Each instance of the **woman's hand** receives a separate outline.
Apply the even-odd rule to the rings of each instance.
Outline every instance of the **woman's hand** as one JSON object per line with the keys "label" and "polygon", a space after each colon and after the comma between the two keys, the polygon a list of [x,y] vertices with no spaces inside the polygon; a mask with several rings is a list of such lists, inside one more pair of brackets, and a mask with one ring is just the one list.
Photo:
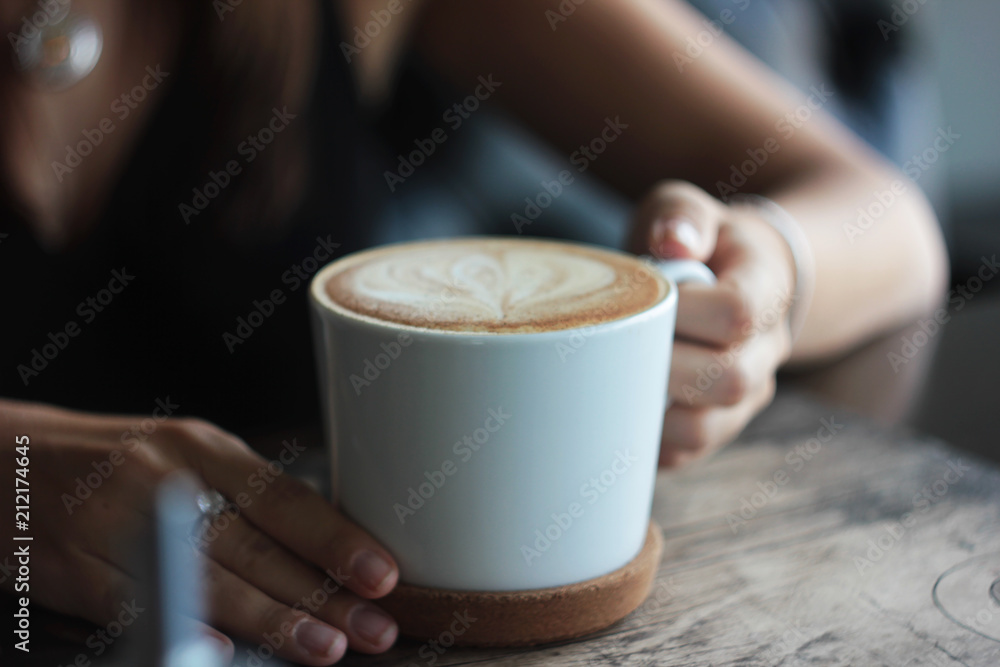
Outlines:
{"label": "woman's hand", "polygon": [[769,404],[774,396],[776,371],[790,354],[791,342],[787,314],[796,287],[793,254],[782,236],[752,206],[727,206],[695,186],[682,182],[665,182],[648,195],[637,210],[630,240],[633,251],[667,259],[693,258],[708,264],[718,277],[718,285],[685,284],[679,288],[679,305],[669,387],[671,403],[664,420],[660,464],[673,468],[716,450],[736,437],[748,422]]}
{"label": "woman's hand", "polygon": [[[301,482],[271,466],[236,437],[208,423],[191,419],[148,419],[84,414],[42,405],[0,400],[0,470],[13,466],[15,435],[30,435],[33,575],[31,593],[33,602],[104,625],[132,598],[137,584],[122,557],[122,542],[150,519],[153,491],[160,480],[177,469],[192,469],[205,488],[215,488],[232,503],[204,535],[206,583],[210,624],[219,631],[204,629],[232,652],[232,643],[218,630],[257,645],[269,643],[277,656],[308,665],[328,665],[340,659],[347,647],[366,653],[384,652],[394,641],[398,630],[393,620],[368,600],[386,595],[395,585],[399,572],[392,558],[376,541]],[[11,578],[2,585],[11,591]]]}

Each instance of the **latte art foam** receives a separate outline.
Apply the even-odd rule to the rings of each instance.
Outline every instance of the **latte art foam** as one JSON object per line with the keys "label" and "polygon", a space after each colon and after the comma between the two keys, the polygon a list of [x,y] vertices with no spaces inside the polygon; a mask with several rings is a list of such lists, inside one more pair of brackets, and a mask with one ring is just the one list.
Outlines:
{"label": "latte art foam", "polygon": [[356,313],[381,320],[425,328],[490,333],[534,332],[583,326],[623,318],[659,303],[666,291],[666,282],[633,257],[616,252],[565,243],[514,239],[477,238],[404,244],[368,251],[340,261],[343,268],[326,282],[326,292],[334,302]]}

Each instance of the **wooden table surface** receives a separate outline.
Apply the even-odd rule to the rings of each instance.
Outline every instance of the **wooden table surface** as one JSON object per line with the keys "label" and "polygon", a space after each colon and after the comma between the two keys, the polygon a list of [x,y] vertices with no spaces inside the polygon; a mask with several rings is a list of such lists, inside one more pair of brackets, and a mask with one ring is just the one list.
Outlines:
{"label": "wooden table surface", "polygon": [[[664,530],[665,549],[651,597],[636,612],[608,630],[584,639],[533,649],[447,649],[441,654],[428,645],[403,639],[386,655],[368,656],[350,653],[341,664],[352,666],[546,665],[797,666],[1000,666],[1000,603],[990,597],[990,585],[1000,577],[1000,470],[940,443],[908,432],[888,432],[850,415],[824,408],[793,394],[783,394],[736,443],[706,462],[659,476],[652,515]],[[49,646],[43,641],[28,664],[57,665],[72,661],[80,646]],[[238,644],[236,665],[246,665],[248,644]]]}
{"label": "wooden table surface", "polygon": [[707,461],[678,472],[664,473],[658,478],[653,515],[663,528],[665,550],[652,594],[643,606],[616,626],[589,638],[535,649],[469,649],[453,647],[441,653],[416,641],[404,640],[383,656],[349,655],[342,664],[371,667],[391,665],[651,665],[694,666],[717,665],[1000,666],[1000,604],[990,596],[990,584],[1000,577],[1000,470],[919,434],[876,429],[862,420],[786,394],[752,425],[739,442]]}

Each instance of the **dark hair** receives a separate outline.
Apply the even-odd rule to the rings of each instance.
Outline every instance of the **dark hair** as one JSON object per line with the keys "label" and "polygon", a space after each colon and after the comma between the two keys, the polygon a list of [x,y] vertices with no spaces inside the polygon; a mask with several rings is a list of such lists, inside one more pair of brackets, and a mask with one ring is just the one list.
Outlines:
{"label": "dark hair", "polygon": [[[195,1],[189,11],[197,15],[193,22],[199,28],[193,50],[195,57],[185,72],[196,85],[196,99],[213,99],[214,103],[204,125],[211,130],[202,175],[209,169],[217,169],[236,156],[237,146],[248,136],[266,127],[276,108],[281,110],[286,104],[293,113],[304,111],[314,69],[310,56],[315,47],[315,34],[310,45],[296,33],[292,9],[315,9],[315,2],[249,2],[241,4],[223,16],[217,15],[212,3]],[[275,141],[251,163],[243,165],[244,170],[221,215],[221,225],[242,235],[275,230],[288,217],[302,193],[307,167],[306,122],[295,122],[282,131],[281,141]],[[202,71],[205,63],[212,63],[210,70]]]}

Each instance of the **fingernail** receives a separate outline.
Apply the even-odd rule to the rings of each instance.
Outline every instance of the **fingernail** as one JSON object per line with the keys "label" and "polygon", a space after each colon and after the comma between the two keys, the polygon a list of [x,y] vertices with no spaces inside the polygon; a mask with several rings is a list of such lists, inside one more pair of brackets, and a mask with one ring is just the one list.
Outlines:
{"label": "fingernail", "polygon": [[223,656],[227,662],[231,662],[234,655],[235,648],[233,643],[230,640],[215,636],[209,634],[209,639],[216,645],[216,649],[219,653],[219,655]]}
{"label": "fingernail", "polygon": [[659,218],[652,224],[650,239],[650,247],[656,249],[661,245],[667,233],[668,229],[669,219],[663,218]]}
{"label": "fingernail", "polygon": [[390,634],[394,634],[396,630],[396,624],[394,620],[380,609],[372,605],[358,605],[351,615],[350,624],[353,630],[365,641],[375,646],[380,646],[386,641]]}
{"label": "fingernail", "polygon": [[654,246],[659,256],[666,258],[688,255],[699,250],[702,243],[700,234],[692,221],[685,217],[658,219],[654,225]]}
{"label": "fingernail", "polygon": [[332,657],[339,649],[338,643],[343,635],[330,627],[309,621],[303,621],[295,628],[295,639],[299,646],[312,656],[321,657]]}
{"label": "fingernail", "polygon": [[360,580],[363,585],[373,591],[378,590],[392,572],[392,566],[382,557],[372,551],[363,551],[356,556],[354,561],[353,572]]}

